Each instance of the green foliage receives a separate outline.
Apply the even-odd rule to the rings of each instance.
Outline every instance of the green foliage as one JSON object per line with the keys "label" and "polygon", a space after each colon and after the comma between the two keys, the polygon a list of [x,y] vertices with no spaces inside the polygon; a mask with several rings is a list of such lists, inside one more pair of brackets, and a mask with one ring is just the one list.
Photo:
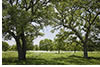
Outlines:
{"label": "green foliage", "polygon": [[[8,30],[12,30],[12,32],[16,32],[17,36],[18,35],[22,32],[22,29],[26,30],[26,32],[29,25],[29,21],[31,20],[30,17],[30,13],[23,10],[19,9],[15,6],[11,7],[11,6],[6,9],[8,10],[4,10],[2,11],[7,11],[7,15],[6,15],[2,18],[4,19],[3,22],[3,26],[2,24],[3,28],[3,33],[8,32]],[[6,17],[9,16],[8,18],[3,18]],[[11,34],[10,33],[10,35],[11,35]]]}
{"label": "green foliage", "polygon": [[61,40],[63,39],[57,38],[59,39],[55,39],[55,41],[56,45],[55,45],[57,50],[59,51],[60,50],[66,50],[64,49],[65,47],[64,48],[65,43]]}
{"label": "green foliage", "polygon": [[34,45],[34,50],[37,50],[35,51],[40,50],[40,47],[38,45]]}
{"label": "green foliage", "polygon": [[39,46],[41,51],[42,50],[48,50],[46,51],[51,50],[49,51],[53,50],[53,44],[52,40],[48,39],[43,39],[45,40],[41,40]]}
{"label": "green foliage", "polygon": [[9,48],[9,44],[6,42],[2,41],[2,49],[3,51],[7,51]]}
{"label": "green foliage", "polygon": [[27,50],[33,50],[34,48],[33,44],[27,44],[27,48],[26,46]]}
{"label": "green foliage", "polygon": [[33,46],[34,48],[33,43],[34,37],[28,36],[26,38],[27,43],[26,46],[27,51],[28,50],[33,50]]}
{"label": "green foliage", "polygon": [[11,45],[13,46],[10,46],[9,50],[12,51],[17,51],[17,46],[15,45]]}
{"label": "green foliage", "polygon": [[[95,44],[96,43],[92,44],[93,41],[97,41],[95,40],[96,38],[99,42],[99,38],[100,36],[98,35],[91,36],[94,34],[92,33],[99,34],[100,34],[100,32],[96,33],[98,32],[94,33],[96,32],[92,31],[97,29],[93,27],[95,27],[94,24],[98,24],[96,26],[99,24],[100,16],[99,17],[100,13],[98,5],[99,6],[100,6],[99,2],[100,3],[98,0],[66,0],[68,1],[64,0],[61,1],[59,0],[56,1],[52,1],[52,3],[54,7],[55,11],[52,13],[55,15],[51,15],[54,17],[51,17],[52,26],[53,26],[55,30],[57,29],[61,29],[60,33],[57,35],[59,40],[60,36],[61,37],[60,41],[57,41],[60,43],[58,43],[61,47],[61,43],[63,43],[63,41],[67,41],[72,43],[73,45],[73,42],[77,42],[75,43],[80,42],[82,47],[82,45],[86,45],[89,47],[84,47],[84,49],[91,50],[89,51],[94,50],[95,50],[95,48],[91,48],[97,45]],[[90,39],[94,39],[90,41],[92,42],[90,44],[89,38]],[[73,47],[72,49],[74,49]]]}
{"label": "green foliage", "polygon": [[[47,51],[50,50],[50,51],[55,50],[62,50],[79,51],[83,49],[82,46],[86,45],[88,47],[84,47],[85,49],[88,48],[87,50],[90,51],[94,51],[100,50],[100,22],[99,24],[100,20],[100,2],[97,0],[55,0],[57,1],[51,0],[20,0],[20,3],[19,0],[3,0],[2,6],[3,4],[3,9],[2,14],[3,12],[2,23],[2,28],[3,36],[5,40],[9,40],[13,38],[12,37],[16,39],[19,38],[20,43],[21,41],[21,45],[20,45],[21,47],[23,42],[22,38],[26,40],[26,44],[27,50],[47,50]],[[53,43],[53,41],[49,39],[41,40],[39,46],[35,45],[33,47],[33,43],[32,41],[38,36],[43,36],[44,34],[40,32],[40,29],[43,29],[44,26],[48,26],[46,25],[50,25],[54,27],[54,29],[50,31],[53,33],[56,30],[60,28],[60,30],[59,34],[56,35],[57,37]],[[12,46],[11,50],[16,50],[16,46]],[[4,49],[3,50],[5,51],[9,48],[3,46]],[[22,37],[22,35],[23,34],[26,36]],[[5,44],[7,43],[2,43]]]}
{"label": "green foliage", "polygon": [[6,40],[11,40],[13,38],[15,39],[18,50],[18,51],[26,53],[24,52],[27,50],[33,49],[32,46],[32,41],[38,36],[43,36],[43,33],[40,32],[40,29],[42,29],[42,24],[43,26],[45,21],[43,21],[44,19],[42,15],[41,15],[43,11],[41,10],[43,9],[38,6],[44,7],[42,6],[44,5],[41,1],[37,0],[36,1],[28,0],[30,1],[22,0],[3,0],[3,9],[2,26],[3,38]]}

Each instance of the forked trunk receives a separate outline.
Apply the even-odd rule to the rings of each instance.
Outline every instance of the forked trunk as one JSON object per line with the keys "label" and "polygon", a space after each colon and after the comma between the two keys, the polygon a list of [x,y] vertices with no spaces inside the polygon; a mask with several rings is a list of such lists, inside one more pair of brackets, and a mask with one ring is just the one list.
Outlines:
{"label": "forked trunk", "polygon": [[18,59],[21,60],[25,60],[26,58],[26,51],[23,50],[21,46],[20,39],[18,38],[15,39],[16,41],[18,53]]}

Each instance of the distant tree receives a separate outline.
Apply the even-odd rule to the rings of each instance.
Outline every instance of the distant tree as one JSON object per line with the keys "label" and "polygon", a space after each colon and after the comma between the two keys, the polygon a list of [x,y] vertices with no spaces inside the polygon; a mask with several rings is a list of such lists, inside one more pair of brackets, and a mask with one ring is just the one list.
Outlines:
{"label": "distant tree", "polygon": [[29,50],[33,50],[34,48],[33,44],[27,44],[26,49]]}
{"label": "distant tree", "polygon": [[60,53],[60,50],[65,50],[65,43],[63,39],[65,38],[62,36],[61,37],[61,33],[60,33],[56,35],[55,41],[56,45],[56,49],[58,50],[58,53]]}
{"label": "distant tree", "polygon": [[69,42],[72,49],[73,52],[74,50],[74,53],[77,51],[83,50],[82,45],[82,44],[77,38],[77,36],[73,35],[72,35],[68,38],[67,38]]}
{"label": "distant tree", "polygon": [[54,49],[53,48],[52,44],[53,46],[52,40],[48,39],[43,39],[45,40],[41,40],[39,44],[40,50],[46,50],[46,51]]}
{"label": "distant tree", "polygon": [[6,42],[2,41],[2,49],[3,51],[7,51],[9,48],[9,44]]}
{"label": "distant tree", "polygon": [[34,50],[37,50],[35,51],[39,50],[39,46],[38,45],[34,45]]}
{"label": "distant tree", "polygon": [[26,48],[28,50],[33,50],[34,46],[33,39],[34,41],[34,37],[29,36],[28,35],[26,39],[27,43]]}
{"label": "distant tree", "polygon": [[12,47],[11,45],[9,50],[12,51],[17,51],[17,46],[16,45],[12,45]]}

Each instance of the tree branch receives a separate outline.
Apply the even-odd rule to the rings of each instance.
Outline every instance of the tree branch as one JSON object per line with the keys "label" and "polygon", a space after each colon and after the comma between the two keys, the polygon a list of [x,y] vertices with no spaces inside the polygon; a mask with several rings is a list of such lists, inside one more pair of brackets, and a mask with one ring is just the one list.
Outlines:
{"label": "tree branch", "polygon": [[87,31],[85,37],[85,41],[87,41],[89,33],[90,33],[90,29],[92,24],[93,24],[97,17],[100,13],[100,12],[98,13],[97,14],[94,18],[90,24],[87,28]]}
{"label": "tree branch", "polygon": [[13,5],[13,1],[11,0],[9,0],[9,2],[11,5],[12,7]]}
{"label": "tree branch", "polygon": [[83,39],[77,30],[70,26],[64,25],[63,26],[70,29],[75,32],[75,35],[77,35],[83,44],[84,40]]}
{"label": "tree branch", "polygon": [[97,14],[92,21],[91,24],[92,25],[96,19],[99,14],[100,16],[100,12],[98,13]]}
{"label": "tree branch", "polygon": [[12,32],[10,30],[6,31],[15,38],[16,38],[16,35]]}
{"label": "tree branch", "polygon": [[19,0],[16,0],[16,5],[17,5]]}

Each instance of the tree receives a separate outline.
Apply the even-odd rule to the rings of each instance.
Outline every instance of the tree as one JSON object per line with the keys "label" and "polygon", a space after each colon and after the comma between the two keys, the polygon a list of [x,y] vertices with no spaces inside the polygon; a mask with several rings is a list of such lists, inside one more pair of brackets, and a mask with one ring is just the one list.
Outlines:
{"label": "tree", "polygon": [[35,43],[33,43],[34,37],[29,36],[28,35],[26,39],[27,43],[26,48],[28,50],[33,50],[34,46],[33,44]]}
{"label": "tree", "polygon": [[53,48],[52,44],[53,46],[52,40],[48,39],[43,39],[45,40],[41,40],[39,44],[40,50],[44,50],[49,51],[47,50],[52,50],[52,46]]}
{"label": "tree", "polygon": [[3,51],[7,51],[9,48],[9,44],[6,42],[2,41],[2,49]]}
{"label": "tree", "polygon": [[17,46],[16,45],[12,45],[12,47],[11,45],[9,50],[12,51],[17,51]]}
{"label": "tree", "polygon": [[[93,28],[91,27],[95,24],[93,23],[97,23],[96,21],[98,16],[99,17],[98,15],[100,15],[100,11],[98,6],[100,6],[100,2],[97,0],[70,0],[72,1],[68,0],[67,1],[63,0],[61,1],[59,0],[55,1],[54,1],[51,3],[55,6],[53,7],[55,10],[56,11],[51,13],[55,14],[52,18],[52,22],[54,23],[53,25],[56,29],[60,28],[64,28],[66,30],[64,31],[72,32],[71,35],[73,34],[77,36],[77,37],[81,42],[83,44],[82,47],[83,45],[84,57],[87,58],[88,58],[88,51],[87,47],[89,36],[92,34],[90,34]],[[99,20],[100,18],[98,18]]]}
{"label": "tree", "polygon": [[2,25],[2,32],[4,39],[8,40],[9,38],[9,40],[13,38],[15,39],[17,47],[18,53],[18,59],[21,60],[25,60],[26,58],[26,49],[27,41],[26,41],[28,36],[34,37],[34,39],[38,36],[42,34],[38,31],[41,29],[42,29],[42,25],[44,25],[45,19],[43,19],[43,14],[44,10],[43,9],[44,5],[48,4],[47,3],[47,1],[35,0],[37,1],[33,0],[3,0],[3,4],[2,5],[3,10]]}
{"label": "tree", "polygon": [[56,49],[57,49],[59,54],[60,54],[60,50],[64,50],[65,49],[64,44],[65,46],[65,43],[63,39],[63,38],[60,33],[56,35],[57,37],[56,39],[55,37]]}
{"label": "tree", "polygon": [[38,45],[34,45],[34,50],[37,50],[35,51],[39,50],[39,46]]}

